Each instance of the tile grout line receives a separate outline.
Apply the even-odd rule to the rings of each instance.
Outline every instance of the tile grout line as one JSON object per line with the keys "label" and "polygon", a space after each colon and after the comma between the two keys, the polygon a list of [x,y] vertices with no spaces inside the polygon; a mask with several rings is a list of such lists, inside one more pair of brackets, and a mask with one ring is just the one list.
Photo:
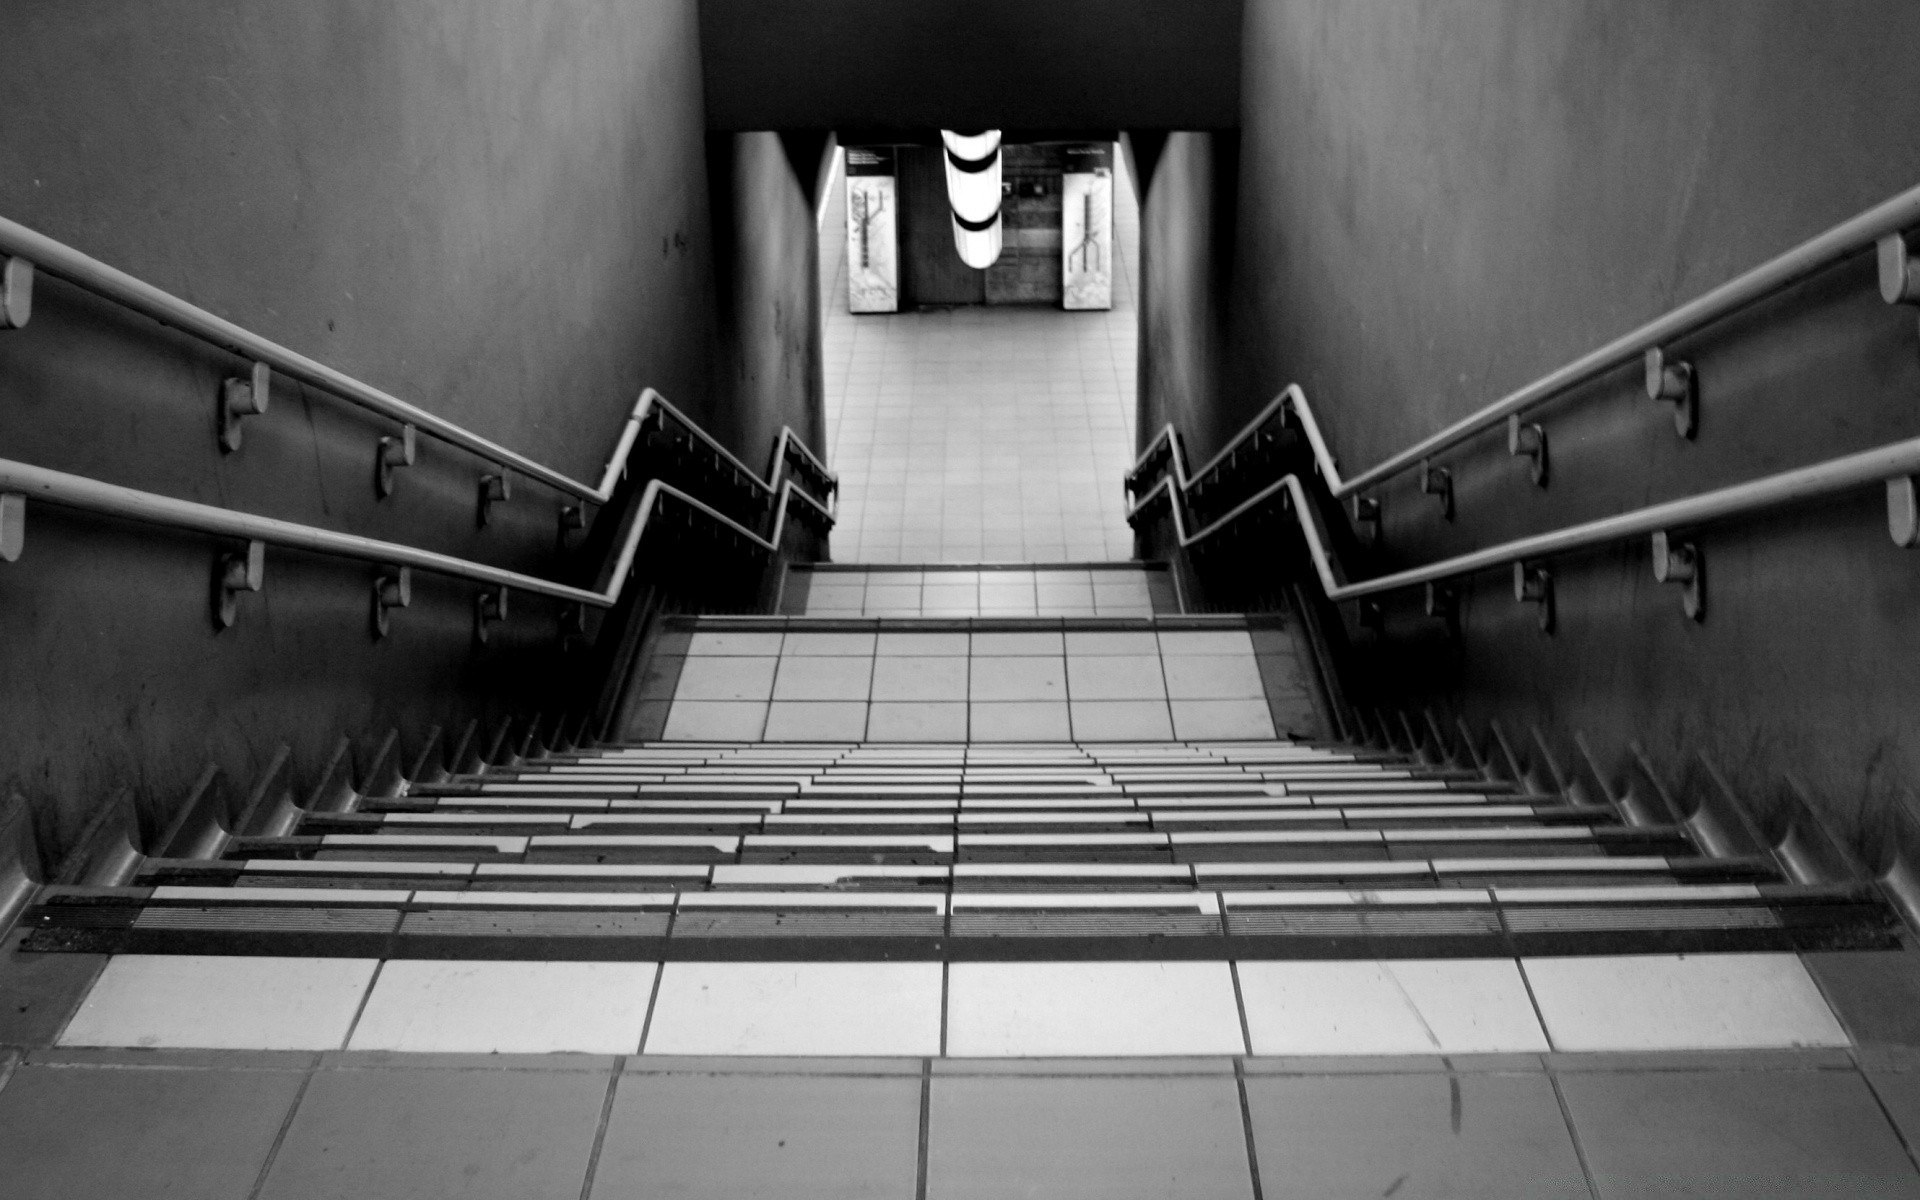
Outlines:
{"label": "tile grout line", "polygon": [[1234,1062],[1234,1076],[1242,1122],[1252,1200],[1263,1200],[1263,1188],[1258,1161],[1255,1137],[1250,1108],[1250,1100],[1246,1083],[1244,1059],[1236,1058]]}
{"label": "tile grout line", "polygon": [[258,1200],[264,1188],[310,1085],[318,1070],[320,1059],[320,1053],[314,1053],[262,1162],[252,1186],[247,1194],[250,1200]]}
{"label": "tile grout line", "polygon": [[[1251,1056],[1253,1052],[1251,1045],[1250,1025],[1246,1010],[1237,960],[1228,959],[1228,963],[1245,1054]],[[1224,927],[1225,917],[1223,913],[1222,920]]]}
{"label": "tile grout line", "polygon": [[915,1193],[916,1200],[926,1200],[928,1188],[930,1150],[931,1088],[931,1059],[922,1059],[919,1102],[918,1142]]}
{"label": "tile grout line", "polygon": [[1594,1178],[1586,1153],[1556,1072],[1550,1066],[1545,1072],[1559,1108],[1574,1151],[1592,1200],[1601,1200],[1600,1190]]}
{"label": "tile grout line", "polygon": [[646,1044],[650,1036],[651,1026],[657,1004],[657,999],[667,964],[666,962],[655,963],[656,968],[639,1039],[635,1054],[642,1055],[646,1053]]}
{"label": "tile grout line", "polygon": [[616,1056],[610,1074],[594,1137],[592,1141],[579,1195],[581,1200],[589,1200],[596,1178],[619,1082],[623,1075],[627,1062],[627,1055]]}
{"label": "tile grout line", "polygon": [[[950,993],[950,962],[942,960],[940,1015],[939,1056],[944,1059],[948,1054],[948,1036]],[[951,904],[949,904],[947,918],[949,937],[951,936]]]}
{"label": "tile grout line", "polygon": [[338,1048],[343,1051],[349,1048],[353,1037],[369,1003],[374,990],[380,978],[387,960],[379,958],[376,962],[375,969],[368,981]]}
{"label": "tile grout line", "polygon": [[1534,1012],[1535,1019],[1550,1051],[1556,1051],[1560,1048],[1554,1044],[1554,1040],[1546,1018],[1534,990],[1532,982],[1524,961],[1516,956],[1513,960]]}
{"label": "tile grout line", "polygon": [[1916,1169],[1920,1171],[1920,1154],[1916,1154],[1916,1148],[1894,1117],[1870,1074],[1860,1065],[1856,1056],[1850,1055],[1853,1060],[1853,1069],[1862,1080],[1882,1115],[1892,1129],[1899,1143]]}

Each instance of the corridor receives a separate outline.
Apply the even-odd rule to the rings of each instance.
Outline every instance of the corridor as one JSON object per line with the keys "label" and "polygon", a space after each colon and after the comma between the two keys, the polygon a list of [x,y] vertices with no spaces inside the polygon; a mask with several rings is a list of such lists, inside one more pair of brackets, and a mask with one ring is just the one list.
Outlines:
{"label": "corridor", "polygon": [[843,174],[821,209],[820,250],[828,459],[842,479],[833,557],[843,563],[1116,562],[1133,556],[1119,477],[1133,457],[1137,366],[1138,204],[1121,155],[1115,154],[1114,221],[1117,249],[1112,311],[1062,311],[1056,307],[970,307],[892,314],[850,314],[847,299]]}

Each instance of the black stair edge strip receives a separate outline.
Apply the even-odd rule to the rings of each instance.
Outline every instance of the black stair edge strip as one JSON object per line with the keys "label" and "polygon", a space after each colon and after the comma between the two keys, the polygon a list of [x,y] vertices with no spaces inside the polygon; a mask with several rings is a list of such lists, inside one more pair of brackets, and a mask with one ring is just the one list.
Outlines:
{"label": "black stair edge strip", "polygon": [[1639,954],[1786,953],[1903,949],[1896,921],[1891,927],[1882,911],[1828,914],[1824,921],[1757,926],[1644,929],[1574,929],[1516,933],[1497,928],[1478,932],[1123,934],[962,936],[817,934],[714,936],[594,934],[476,932],[472,934],[347,931],[137,928],[128,923],[30,928],[19,949],[40,953],[327,957],[402,959],[559,961],[1209,961],[1559,957]]}

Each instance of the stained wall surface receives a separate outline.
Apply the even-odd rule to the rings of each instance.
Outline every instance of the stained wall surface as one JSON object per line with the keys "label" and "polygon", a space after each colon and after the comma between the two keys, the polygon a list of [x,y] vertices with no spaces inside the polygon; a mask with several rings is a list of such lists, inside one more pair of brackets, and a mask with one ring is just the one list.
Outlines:
{"label": "stained wall surface", "polygon": [[[1484,0],[1440,6],[1254,0],[1247,5],[1238,212],[1224,412],[1195,430],[1201,440],[1221,438],[1291,381],[1304,386],[1349,474],[1920,179],[1920,65],[1906,49],[1920,33],[1920,10],[1896,1],[1813,7],[1791,1]],[[1920,762],[1920,560],[1890,545],[1878,488],[1701,532],[1710,586],[1705,624],[1684,620],[1677,591],[1654,583],[1642,542],[1554,562],[1560,628],[1544,637],[1498,571],[1474,580],[1465,598],[1465,640],[1451,645],[1411,596],[1387,607],[1388,637],[1370,652],[1383,699],[1429,701],[1526,727],[1585,731],[1606,760],[1636,737],[1678,777],[1706,750],[1740,790],[1763,801],[1790,771],[1839,811],[1898,797]],[[1697,440],[1677,439],[1667,410],[1644,399],[1637,367],[1622,369],[1539,410],[1554,453],[1550,488],[1534,489],[1497,430],[1441,457],[1454,472],[1459,518],[1448,524],[1411,473],[1384,489],[1386,565],[1413,563],[1913,436],[1920,364],[1912,313],[1880,303],[1869,254],[1681,342],[1700,372],[1703,411]]]}
{"label": "stained wall surface", "polygon": [[[643,385],[705,417],[713,290],[697,22],[693,0],[543,5],[443,0],[395,5],[187,0],[166,5],[32,4],[9,6],[0,62],[0,213],[579,479],[594,481]],[[412,749],[427,726],[550,703],[565,679],[553,609],[528,601],[485,650],[471,648],[472,592],[423,577],[384,643],[369,634],[370,568],[270,551],[264,593],[243,597],[237,626],[216,634],[208,615],[213,545],[33,506],[23,558],[0,569],[0,796],[24,795],[53,846],[68,847],[85,817],[121,790],[164,812],[211,759],[242,781],[285,740],[309,777],[336,738],[402,728]],[[554,571],[558,494],[522,479],[487,530],[476,529],[477,460],[426,439],[391,500],[374,499],[374,440],[396,429],[283,379],[235,455],[215,449],[214,397],[237,360],[55,281],[42,280],[31,325],[0,336],[0,440],[6,457],[175,496],[465,555],[521,570]]]}

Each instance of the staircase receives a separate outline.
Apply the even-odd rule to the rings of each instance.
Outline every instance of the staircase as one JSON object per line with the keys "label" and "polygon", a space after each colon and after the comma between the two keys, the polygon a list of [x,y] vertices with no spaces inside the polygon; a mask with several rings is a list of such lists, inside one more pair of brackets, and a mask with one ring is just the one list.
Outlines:
{"label": "staircase", "polygon": [[[206,812],[168,841],[201,852],[144,856],[127,886],[50,888],[31,912],[26,949],[138,956],[268,956],[281,959],[809,963],[1300,963],[1320,960],[1519,961],[1626,955],[1773,954],[1895,946],[1897,921],[1872,886],[1792,883],[1774,857],[1707,854],[1690,826],[1645,823],[1643,811],[1393,751],[1328,741],[1299,631],[1278,618],[1040,616],[671,618],[655,633],[625,714],[632,741],[556,747],[296,806],[265,794],[229,835]],[[1262,1053],[1258,1018],[1235,985],[1246,1033],[1230,1050]]]}

